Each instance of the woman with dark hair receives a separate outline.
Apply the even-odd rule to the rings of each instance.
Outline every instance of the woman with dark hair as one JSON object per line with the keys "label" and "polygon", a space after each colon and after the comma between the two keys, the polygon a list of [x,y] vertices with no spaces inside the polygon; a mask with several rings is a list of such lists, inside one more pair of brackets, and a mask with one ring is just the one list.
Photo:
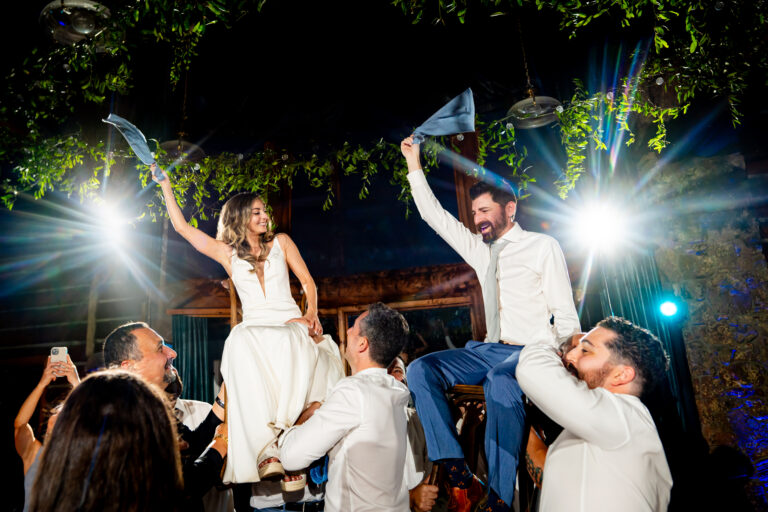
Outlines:
{"label": "woman with dark hair", "polygon": [[46,415],[45,409],[41,413],[42,418],[47,415],[47,420],[41,423],[46,427],[43,433],[43,442],[36,437],[33,429],[29,423],[39,401],[48,385],[60,377],[65,377],[71,386],[76,387],[80,382],[77,370],[68,354],[65,362],[52,362],[49,355],[42,377],[37,385],[23,403],[14,421],[14,432],[15,448],[23,463],[25,500],[24,505],[24,512],[29,510],[31,488],[39,465],[40,455],[44,442],[48,439],[62,406],[63,399],[59,399],[58,404],[49,408]]}
{"label": "woman with dark hair", "polygon": [[[318,347],[311,337],[323,334],[317,313],[317,288],[298,249],[287,234],[274,234],[265,204],[258,195],[251,193],[237,194],[228,200],[221,211],[216,240],[187,223],[175,199],[167,174],[161,172],[165,179],[159,180],[173,228],[198,251],[220,263],[234,283],[243,306],[243,321],[232,329],[224,347],[221,369],[227,392],[227,417],[229,425],[229,449],[223,479],[225,483],[257,482],[267,477],[285,475],[278,458],[277,439],[282,431],[293,425],[309,401],[323,399],[325,390],[314,389],[311,383],[324,380],[316,378]],[[302,285],[307,303],[306,314],[302,314],[291,294],[288,269],[297,276]],[[283,490],[299,490],[306,484],[306,474],[301,473],[282,479]]]}
{"label": "woman with dark hair", "polygon": [[172,416],[166,401],[159,391],[131,373],[119,370],[93,373],[74,389],[66,401],[41,457],[40,466],[32,490],[31,511],[170,511],[177,510],[183,487],[179,453]]}

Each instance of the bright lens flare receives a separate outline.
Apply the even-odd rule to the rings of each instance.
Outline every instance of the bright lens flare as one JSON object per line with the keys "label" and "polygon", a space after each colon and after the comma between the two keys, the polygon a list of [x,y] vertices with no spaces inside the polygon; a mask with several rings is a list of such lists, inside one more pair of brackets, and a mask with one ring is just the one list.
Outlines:
{"label": "bright lens flare", "polygon": [[103,203],[95,207],[96,222],[102,235],[107,239],[114,243],[118,244],[122,243],[124,236],[124,228],[130,221],[121,216],[117,210],[107,203]]}
{"label": "bright lens flare", "polygon": [[575,228],[579,241],[592,251],[609,254],[622,245],[627,237],[627,227],[623,215],[615,208],[610,205],[594,205],[586,207],[577,217]]}
{"label": "bright lens flare", "polygon": [[660,306],[660,310],[661,314],[667,317],[674,316],[678,311],[678,307],[674,302],[670,301],[664,301]]}

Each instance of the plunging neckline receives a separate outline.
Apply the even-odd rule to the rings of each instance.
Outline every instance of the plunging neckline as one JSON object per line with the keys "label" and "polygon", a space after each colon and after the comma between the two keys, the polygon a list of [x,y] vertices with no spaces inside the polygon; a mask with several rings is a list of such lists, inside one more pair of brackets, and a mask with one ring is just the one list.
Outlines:
{"label": "plunging neckline", "polygon": [[[264,261],[259,262],[261,271],[259,274],[259,269],[257,266],[256,272],[256,276],[260,286],[262,292],[262,296],[266,302],[267,298],[266,297],[265,269],[266,264],[271,256],[275,245],[279,245],[276,235],[272,242],[272,247],[268,247],[269,251]],[[257,256],[254,257],[258,258]]]}

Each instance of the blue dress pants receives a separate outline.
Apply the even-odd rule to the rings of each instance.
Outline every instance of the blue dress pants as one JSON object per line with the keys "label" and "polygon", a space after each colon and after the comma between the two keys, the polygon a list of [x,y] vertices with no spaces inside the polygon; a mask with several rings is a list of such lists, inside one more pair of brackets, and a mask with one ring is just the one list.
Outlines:
{"label": "blue dress pants", "polygon": [[523,435],[525,416],[522,392],[515,377],[515,371],[522,346],[470,341],[465,348],[441,351],[429,354],[413,361],[407,369],[407,380],[419,418],[423,426],[430,460],[435,461],[451,458],[464,458],[445,392],[456,384],[483,385],[486,403],[485,453],[488,461],[489,485],[506,504],[511,506],[513,502],[518,461]]}

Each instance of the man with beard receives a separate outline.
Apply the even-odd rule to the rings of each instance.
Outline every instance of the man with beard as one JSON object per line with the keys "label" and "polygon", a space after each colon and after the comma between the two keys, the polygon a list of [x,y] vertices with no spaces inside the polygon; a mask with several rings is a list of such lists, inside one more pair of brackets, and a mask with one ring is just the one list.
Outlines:
{"label": "man with beard", "polygon": [[564,429],[549,448],[544,466],[540,510],[544,512],[574,511],[591,512],[611,511],[617,508],[630,512],[666,511],[669,502],[672,479],[665,455],[654,421],[640,397],[650,392],[663,378],[668,360],[659,340],[648,331],[618,317],[609,317],[600,322],[565,355],[565,364],[575,373],[576,379],[564,365],[553,344],[544,343],[526,346],[521,353],[517,369],[517,380],[529,399]]}
{"label": "man with beard", "polygon": [[421,168],[418,146],[410,136],[401,142],[401,150],[407,162],[412,195],[421,216],[476,272],[483,292],[487,333],[486,342],[470,341],[464,348],[433,353],[414,361],[408,368],[408,380],[418,414],[424,426],[429,456],[432,461],[444,463],[451,499],[449,510],[468,511],[483,497],[482,485],[468,468],[459,444],[444,391],[458,384],[483,385],[487,409],[485,451],[488,462],[489,489],[487,510],[508,511],[514,500],[516,473],[525,417],[521,391],[514,377],[520,351],[524,344],[542,342],[559,343],[581,331],[572,296],[570,281],[562,252],[557,242],[547,235],[525,231],[514,220],[517,207],[516,196],[506,181],[497,187],[481,182],[470,189],[474,222],[479,234],[474,234],[441,206],[429,188]]}
{"label": "man with beard", "polygon": [[[227,450],[227,442],[224,405],[224,386],[205,419],[194,430],[179,422],[177,426],[180,442],[185,487],[184,500],[180,508],[184,510],[203,510],[201,498],[217,481]],[[178,375],[172,363],[178,354],[165,343],[164,339],[144,322],[131,322],[115,328],[105,339],[103,349],[106,368],[119,368],[136,373],[146,381],[164,391],[175,383]]]}

